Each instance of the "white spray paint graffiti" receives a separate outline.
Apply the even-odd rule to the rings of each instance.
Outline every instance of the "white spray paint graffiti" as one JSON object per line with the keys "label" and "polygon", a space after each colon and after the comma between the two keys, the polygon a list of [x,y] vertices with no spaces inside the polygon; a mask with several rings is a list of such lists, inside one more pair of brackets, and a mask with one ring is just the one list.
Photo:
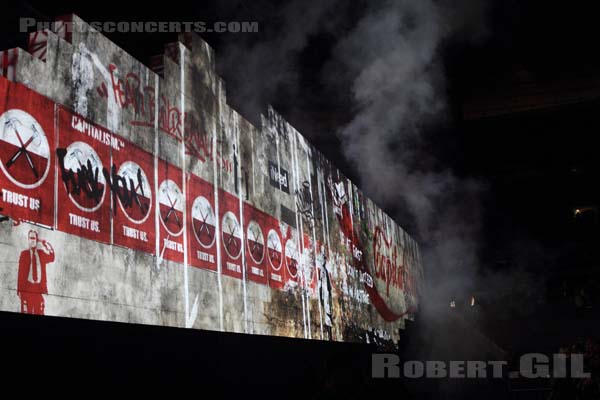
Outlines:
{"label": "white spray paint graffiti", "polygon": [[[74,72],[79,72],[83,65],[85,73],[82,76],[74,75],[74,85],[79,81],[86,83],[82,87],[80,94],[87,97],[88,85],[90,85],[89,79],[90,75],[93,81],[94,75],[87,66],[91,63],[97,68],[106,85],[112,85],[112,80],[111,75],[97,55],[89,50],[84,43],[79,43],[78,52],[74,52],[73,60]],[[106,124],[108,129],[114,132],[119,132],[120,108],[113,91],[109,90],[107,93],[107,105]],[[87,109],[87,98],[84,103],[78,95],[77,102],[82,105],[78,107]],[[88,61],[83,61],[86,57]],[[116,76],[119,71],[115,71]],[[76,69],[77,64],[80,68]],[[94,85],[92,80],[91,85]]]}

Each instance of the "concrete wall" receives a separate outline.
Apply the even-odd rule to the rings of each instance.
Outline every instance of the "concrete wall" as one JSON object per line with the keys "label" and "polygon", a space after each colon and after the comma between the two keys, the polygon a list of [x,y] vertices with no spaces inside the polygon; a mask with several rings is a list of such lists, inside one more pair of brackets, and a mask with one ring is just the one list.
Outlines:
{"label": "concrete wall", "polygon": [[[269,108],[260,127],[253,126],[227,104],[224,81],[215,74],[215,52],[196,35],[181,35],[179,42],[165,46],[165,54],[149,69],[75,16],[64,17],[74,29],[32,33],[29,52],[17,48],[0,53],[0,108],[2,157],[0,214],[10,217],[0,224],[0,310],[82,318],[342,341],[398,340],[405,321],[417,310],[422,274],[418,245],[275,111]],[[126,161],[134,161],[145,176],[130,192],[130,200],[142,185],[148,205],[145,222],[138,224],[127,206],[127,184],[111,188],[113,164],[119,178]],[[44,255],[46,291],[30,272],[38,267],[34,252]],[[44,179],[31,175],[28,155],[50,171]],[[92,148],[102,162],[87,170],[88,148]],[[29,250],[30,229],[39,233],[35,252]],[[18,203],[26,195],[34,209]],[[33,134],[28,114],[41,134]],[[86,220],[98,222],[98,227],[86,226]],[[20,130],[21,142],[15,141],[15,130]],[[163,183],[170,179],[176,188]],[[58,157],[62,148],[67,156]]]}

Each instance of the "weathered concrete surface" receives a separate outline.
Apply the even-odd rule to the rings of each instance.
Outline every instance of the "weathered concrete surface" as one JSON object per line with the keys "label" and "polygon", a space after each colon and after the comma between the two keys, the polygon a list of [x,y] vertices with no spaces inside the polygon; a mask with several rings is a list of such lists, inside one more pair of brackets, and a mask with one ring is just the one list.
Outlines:
{"label": "weathered concrete surface", "polygon": [[[215,229],[215,245],[206,251],[215,253],[214,271],[190,266],[190,242],[197,239],[184,227],[184,262],[175,262],[161,258],[162,238],[157,231],[156,251],[152,254],[86,239],[54,229],[40,228],[24,221],[13,227],[14,220],[0,222],[0,310],[20,312],[21,306],[17,290],[19,256],[26,247],[30,228],[55,248],[55,261],[47,265],[48,292],[45,296],[45,314],[83,318],[329,340],[367,340],[368,332],[396,342],[405,320],[417,310],[422,272],[417,244],[271,108],[262,118],[262,127],[253,126],[227,104],[224,82],[215,72],[215,52],[197,36],[182,35],[164,54],[161,77],[73,15],[73,33],[47,32],[45,62],[20,49],[9,77],[5,64],[0,69],[3,75],[51,99],[155,156],[155,162],[162,160],[210,183]],[[225,236],[222,217],[225,211],[233,212],[240,226],[235,232],[242,244],[238,259],[224,253]],[[257,219],[262,232],[264,257],[273,257],[258,264],[250,259],[249,219]],[[264,275],[250,276],[254,264],[264,265]],[[189,189],[187,176],[176,183],[184,190]],[[223,269],[240,265],[239,277]],[[55,191],[64,190],[57,169]],[[185,209],[190,210],[194,199],[184,197]]]}

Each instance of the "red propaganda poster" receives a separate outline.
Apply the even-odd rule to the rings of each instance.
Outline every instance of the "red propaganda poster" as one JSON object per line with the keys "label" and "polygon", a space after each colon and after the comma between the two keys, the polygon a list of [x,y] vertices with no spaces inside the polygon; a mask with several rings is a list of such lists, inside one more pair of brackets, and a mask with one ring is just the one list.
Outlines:
{"label": "red propaganda poster", "polygon": [[285,283],[284,276],[285,269],[283,261],[283,247],[278,225],[276,225],[267,230],[266,237],[266,243],[267,249],[266,254],[269,276],[269,285],[273,288],[282,289]]}
{"label": "red propaganda poster", "polygon": [[243,249],[242,242],[242,228],[240,222],[240,210],[238,197],[219,189],[219,210],[221,223],[220,227],[221,231],[220,239],[221,245],[222,273],[231,276],[238,278],[242,278],[242,253]]}
{"label": "red propaganda poster", "polygon": [[153,202],[154,180],[154,160],[153,155],[141,149],[128,141],[124,141],[125,147],[119,150],[112,150],[112,164],[108,180],[112,195],[113,203],[113,243],[121,246],[154,254],[156,249],[155,243],[155,224]]}
{"label": "red propaganda poster", "polygon": [[24,220],[47,226],[54,226],[54,167],[55,133],[54,126],[55,106],[52,101],[21,85],[10,82],[0,76],[0,214],[6,215],[16,220]]}
{"label": "red propaganda poster", "polygon": [[301,250],[299,242],[297,230],[288,227],[288,231],[283,248],[284,255],[283,259],[284,269],[284,284],[293,286],[298,284],[299,266],[301,254]]}
{"label": "red propaganda poster", "polygon": [[249,280],[267,285],[268,279],[267,241],[267,232],[272,229],[277,227],[275,220],[265,213],[248,204],[243,204],[244,216],[245,234],[244,236],[246,249],[245,250],[246,274]]}
{"label": "red propaganda poster", "polygon": [[182,170],[160,159],[158,165],[158,180],[159,184],[157,196],[157,211],[159,214],[159,248],[161,258],[176,262],[183,263],[184,259],[184,215],[185,201],[181,187],[183,180]]}
{"label": "red propaganda poster", "polygon": [[59,230],[85,238],[107,243],[110,243],[111,214],[110,187],[107,183],[108,170],[111,163],[110,154],[112,146],[115,150],[124,148],[123,140],[115,136],[103,128],[75,114],[60,106],[58,120],[58,142],[56,150],[58,170],[58,190],[57,226]]}
{"label": "red propaganda poster", "polygon": [[190,251],[188,259],[191,266],[217,271],[216,244],[216,222],[214,196],[214,186],[206,181],[191,173],[188,182],[188,238]]}

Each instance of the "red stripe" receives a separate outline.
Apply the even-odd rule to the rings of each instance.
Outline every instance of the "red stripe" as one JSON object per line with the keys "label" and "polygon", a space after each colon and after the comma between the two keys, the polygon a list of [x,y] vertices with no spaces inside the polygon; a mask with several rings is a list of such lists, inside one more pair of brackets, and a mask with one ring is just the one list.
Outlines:
{"label": "red stripe", "polygon": [[38,32],[33,32],[29,34],[29,38],[28,47],[29,52],[32,52],[33,46],[37,38]]}

